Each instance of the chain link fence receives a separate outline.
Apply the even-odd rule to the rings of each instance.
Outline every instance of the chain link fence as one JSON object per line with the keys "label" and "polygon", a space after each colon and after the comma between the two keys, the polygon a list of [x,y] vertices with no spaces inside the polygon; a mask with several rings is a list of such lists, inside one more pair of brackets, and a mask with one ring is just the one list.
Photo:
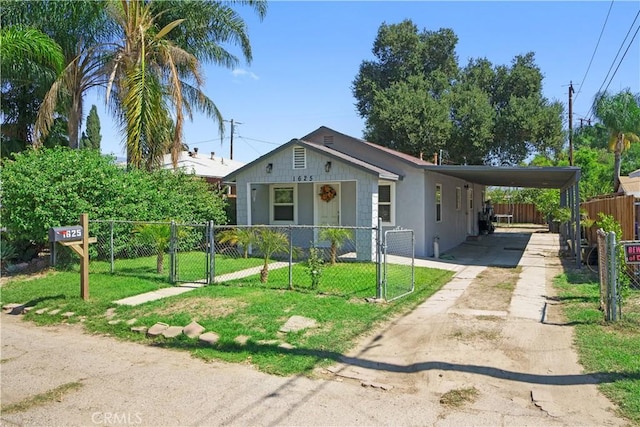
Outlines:
{"label": "chain link fence", "polygon": [[[395,299],[413,290],[413,231],[403,230],[385,233],[386,246],[375,227],[344,227],[291,225],[285,226],[232,226],[208,224],[178,224],[171,222],[144,222],[91,220],[90,235],[98,241],[90,246],[90,274],[105,273],[173,282],[182,282],[279,289],[292,289],[334,295],[361,297],[382,296]],[[382,273],[387,287],[381,296]],[[382,247],[386,247],[385,264],[382,267]]]}

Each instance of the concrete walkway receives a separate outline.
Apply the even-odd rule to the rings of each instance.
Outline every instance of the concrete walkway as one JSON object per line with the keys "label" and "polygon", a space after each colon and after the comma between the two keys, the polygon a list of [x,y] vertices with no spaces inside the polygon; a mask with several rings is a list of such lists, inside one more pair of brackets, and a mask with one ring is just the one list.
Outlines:
{"label": "concrete walkway", "polygon": [[[121,305],[136,306],[148,302],[173,296],[182,294],[204,286],[204,283],[187,283],[172,287],[164,288],[114,301],[114,303]],[[258,266],[235,272],[221,275],[215,277],[215,283],[221,283],[254,275],[259,274],[263,266]],[[286,267],[289,263],[283,262],[274,262],[269,265],[269,271]]]}

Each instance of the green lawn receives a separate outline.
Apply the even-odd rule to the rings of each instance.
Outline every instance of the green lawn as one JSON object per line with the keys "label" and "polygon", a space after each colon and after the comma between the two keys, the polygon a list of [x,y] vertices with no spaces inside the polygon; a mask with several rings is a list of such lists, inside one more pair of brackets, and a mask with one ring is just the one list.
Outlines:
{"label": "green lawn", "polygon": [[[315,367],[335,362],[354,345],[357,339],[375,325],[396,315],[408,312],[450,280],[452,272],[416,267],[416,291],[408,296],[390,303],[367,303],[363,298],[375,295],[375,265],[354,263],[325,267],[319,292],[308,289],[291,291],[279,285],[266,289],[255,276],[233,284],[208,286],[177,296],[147,303],[137,307],[117,306],[110,301],[165,286],[164,278],[146,278],[95,273],[90,275],[90,300],[86,302],[79,299],[79,276],[77,272],[53,272],[45,277],[11,281],[2,288],[2,304],[27,302],[35,308],[24,317],[40,324],[52,324],[77,321],[77,315],[66,321],[60,315],[34,314],[37,308],[56,308],[86,316],[85,325],[89,332],[106,333],[120,338],[189,351],[197,357],[252,364],[262,371],[282,375],[308,373]],[[183,336],[175,339],[151,338],[130,331],[130,326],[123,323],[112,325],[104,315],[109,307],[116,307],[116,320],[138,319],[135,324],[150,327],[158,321],[182,327],[195,320],[208,330],[216,332],[221,338],[216,346],[208,346]],[[316,320],[319,326],[301,332],[284,334],[277,332],[291,315],[307,316]],[[282,283],[288,283],[288,268],[270,272],[269,283],[279,283],[279,274],[283,277]],[[301,285],[308,277],[303,265],[295,265],[296,285]],[[341,285],[347,287],[339,290],[344,296],[327,295],[322,288],[330,289]],[[235,342],[238,336],[249,337],[245,345]],[[294,348],[283,348],[279,344],[286,344]]]}
{"label": "green lawn", "polygon": [[640,426],[640,290],[630,291],[626,296],[622,308],[622,320],[615,323],[605,323],[603,312],[598,310],[599,300],[599,292],[598,283],[594,281],[591,276],[575,273],[567,273],[557,277],[555,283],[569,323],[575,324],[575,337],[580,361],[586,372],[599,374],[605,379],[599,386],[603,393],[619,406],[621,414]]}

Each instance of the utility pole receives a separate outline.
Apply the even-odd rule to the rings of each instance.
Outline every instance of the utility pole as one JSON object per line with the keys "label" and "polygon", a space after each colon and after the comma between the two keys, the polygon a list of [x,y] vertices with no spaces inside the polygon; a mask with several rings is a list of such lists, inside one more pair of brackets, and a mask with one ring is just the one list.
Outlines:
{"label": "utility pole", "polygon": [[234,129],[234,124],[244,124],[240,122],[234,122],[234,118],[230,120],[223,120],[226,122],[230,122],[231,129],[230,136],[230,160],[233,160],[233,147]]}
{"label": "utility pole", "polygon": [[573,118],[572,95],[574,92],[572,81],[570,81],[569,90],[569,102],[568,106],[569,114],[568,118],[569,120],[569,162],[570,166],[573,166],[573,129],[572,122]]}

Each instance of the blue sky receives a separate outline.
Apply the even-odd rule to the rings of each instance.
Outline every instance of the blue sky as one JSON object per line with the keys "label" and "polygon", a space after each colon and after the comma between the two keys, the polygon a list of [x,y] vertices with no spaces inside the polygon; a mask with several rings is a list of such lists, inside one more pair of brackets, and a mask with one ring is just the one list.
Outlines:
{"label": "blue sky", "polygon": [[[353,136],[361,137],[364,123],[355,110],[351,86],[362,61],[374,59],[371,51],[379,26],[384,22],[391,24],[410,18],[420,29],[452,28],[459,39],[456,51],[460,65],[465,65],[469,58],[485,57],[495,64],[509,64],[514,56],[531,51],[536,53],[536,62],[544,74],[543,91],[547,98],[568,104],[568,82],[574,83],[574,127],[579,126],[579,118],[587,116],[594,96],[603,83],[616,55],[640,8],[640,2],[615,0],[591,67],[581,85],[610,7],[611,1],[532,2],[512,1],[479,2],[381,1],[270,2],[266,18],[261,23],[250,10],[238,9],[248,25],[253,51],[253,63],[242,63],[235,71],[205,65],[205,92],[217,105],[226,120],[241,122],[234,135],[234,160],[249,162],[293,138],[301,137],[323,125]],[[228,123],[224,140],[219,139],[216,123],[198,114],[185,126],[184,140],[191,148],[198,147],[201,153],[214,152],[228,158],[230,150],[230,131]],[[640,93],[640,36],[639,32],[610,84],[609,91],[618,91],[627,88]],[[85,99],[86,113],[92,104],[98,105],[102,128],[102,152],[123,156],[122,137],[105,111],[102,95],[94,92]],[[640,22],[638,17],[614,65],[614,70]]]}

